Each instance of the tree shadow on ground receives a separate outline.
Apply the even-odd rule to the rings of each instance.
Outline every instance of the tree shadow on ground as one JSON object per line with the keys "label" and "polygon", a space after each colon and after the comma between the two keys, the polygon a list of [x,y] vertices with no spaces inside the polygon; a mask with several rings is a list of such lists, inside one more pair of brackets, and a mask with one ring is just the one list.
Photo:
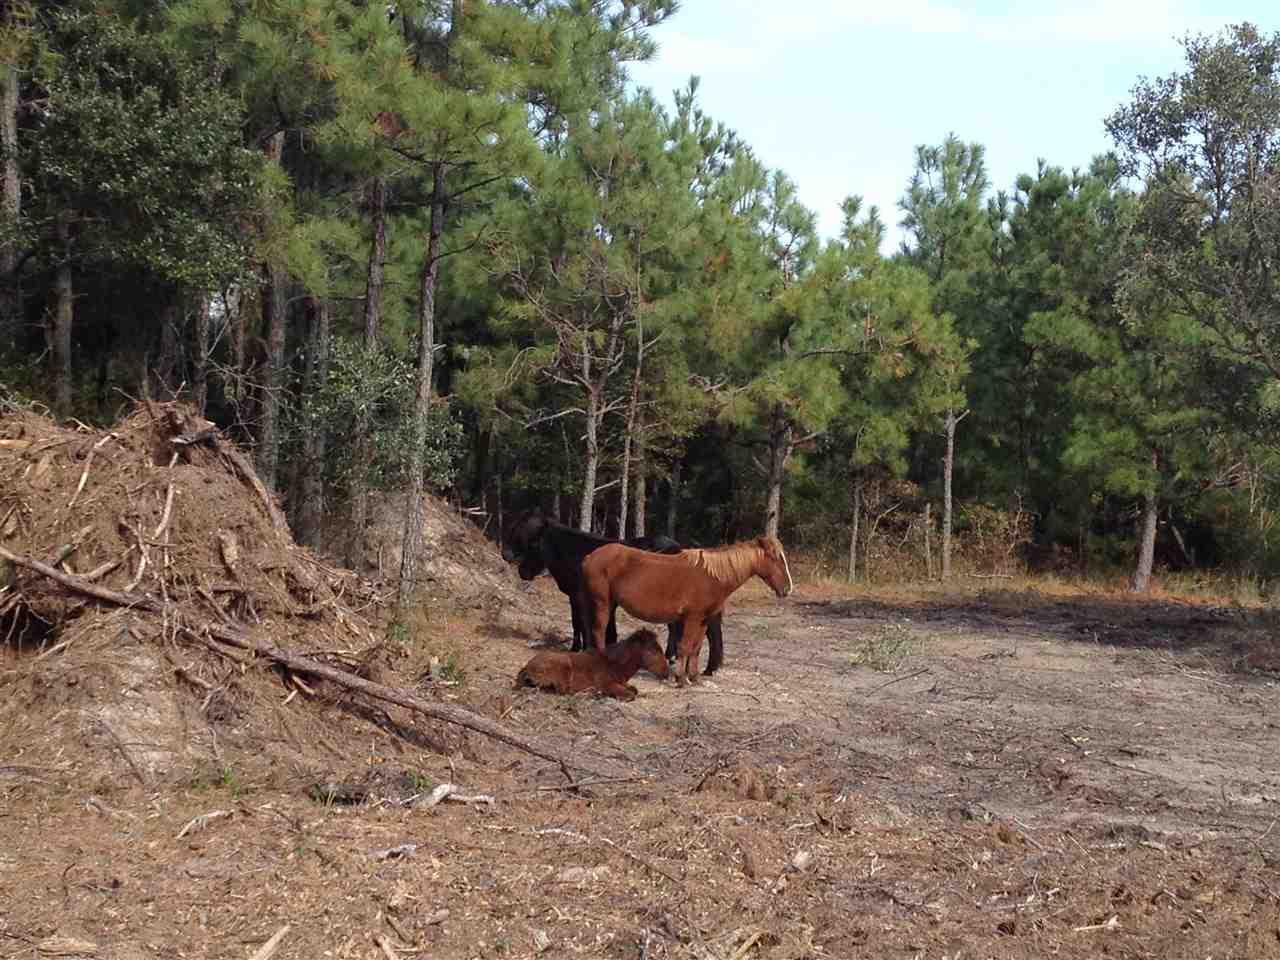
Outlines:
{"label": "tree shadow on ground", "polygon": [[915,623],[970,629],[990,634],[1037,634],[1067,642],[1082,642],[1128,648],[1250,657],[1264,662],[1248,664],[1261,669],[1280,670],[1280,653],[1274,650],[1280,631],[1280,612],[1136,597],[1055,597],[1028,590],[989,590],[973,596],[954,596],[895,602],[872,598],[798,603],[808,616],[867,619],[910,619]]}

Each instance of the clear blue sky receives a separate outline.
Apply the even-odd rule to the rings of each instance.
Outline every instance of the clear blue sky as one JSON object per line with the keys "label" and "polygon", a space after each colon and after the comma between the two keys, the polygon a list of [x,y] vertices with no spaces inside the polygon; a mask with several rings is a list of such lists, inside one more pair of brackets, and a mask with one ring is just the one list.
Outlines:
{"label": "clear blue sky", "polygon": [[1268,33],[1280,29],[1280,5],[1274,0],[1072,0],[1031,2],[1008,0],[784,0],[684,0],[681,11],[652,34],[661,47],[655,61],[630,67],[634,82],[652,88],[664,102],[695,73],[701,78],[700,103],[709,114],[739,132],[768,166],[786,171],[798,185],[802,200],[817,213],[824,237],[839,229],[839,203],[849,193],[877,206],[890,228],[885,253],[896,249],[901,238],[897,205],[911,175],[915,145],[940,142],[949,132],[984,145],[993,189],[1009,189],[1019,174],[1034,172],[1038,158],[1070,170],[1110,147],[1102,119],[1125,101],[1138,76],[1161,76],[1181,69],[1184,62],[1178,39],[1188,32],[1210,32],[1247,19]]}

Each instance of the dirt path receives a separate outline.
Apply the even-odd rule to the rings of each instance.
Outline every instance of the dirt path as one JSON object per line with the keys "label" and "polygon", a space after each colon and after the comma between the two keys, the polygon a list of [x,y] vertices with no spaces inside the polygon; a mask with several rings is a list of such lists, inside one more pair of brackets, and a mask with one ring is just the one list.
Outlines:
{"label": "dirt path", "polygon": [[[798,601],[775,605],[753,597],[735,611],[727,644],[729,668],[691,693],[658,686],[639,708],[661,719],[689,711],[739,735],[791,723],[828,748],[814,756],[814,773],[852,791],[931,816],[988,814],[1019,821],[1028,830],[1057,830],[1084,822],[1203,837],[1262,835],[1280,814],[1280,687],[1274,681],[1223,670],[1230,657],[1220,637],[1237,619],[1202,608],[1121,603],[1061,604],[1010,596],[991,602],[951,601],[896,609],[872,602]],[[915,649],[889,674],[853,665],[857,650],[910,637]],[[1126,646],[1097,642],[1107,635],[1124,640]]]}
{"label": "dirt path", "polygon": [[[288,923],[274,959],[428,957],[444,960],[552,957],[707,960],[831,958],[1271,958],[1280,954],[1280,689],[1269,676],[1243,667],[1275,667],[1275,626],[1222,610],[1183,604],[1046,598],[1035,594],[927,595],[907,601],[825,600],[805,591],[782,604],[749,587],[726,616],[726,669],[691,690],[637,677],[642,696],[632,704],[510,690],[511,676],[547,635],[565,633],[566,604],[541,582],[518,610],[441,622],[467,672],[461,687],[431,690],[628,774],[624,780],[570,791],[554,766],[474,736],[458,738],[412,718],[360,707],[323,690],[309,703],[280,693],[271,731],[247,734],[232,721],[210,723],[219,760],[212,774],[162,788],[85,780],[73,744],[10,743],[0,756],[0,957],[69,956],[66,937],[92,945],[98,960],[180,957],[243,960]],[[352,808],[308,797],[317,775],[350,779],[388,769],[419,793],[447,780],[496,797],[495,805],[416,808],[378,797]],[[251,748],[269,735],[278,749],[304,716],[324,726],[315,743],[295,735],[296,763],[256,763]],[[427,648],[395,666],[397,682],[421,686]],[[200,695],[186,690],[193,742],[203,743]],[[853,662],[906,653],[890,673]],[[218,810],[224,814],[183,833],[192,818]]]}

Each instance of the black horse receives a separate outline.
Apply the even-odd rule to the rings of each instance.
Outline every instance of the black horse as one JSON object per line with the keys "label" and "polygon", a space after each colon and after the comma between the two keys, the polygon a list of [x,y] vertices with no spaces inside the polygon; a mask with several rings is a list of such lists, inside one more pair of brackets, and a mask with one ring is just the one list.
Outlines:
{"label": "black horse", "polygon": [[[518,563],[518,572],[522,579],[530,581],[545,571],[549,572],[559,588],[570,600],[573,635],[571,650],[585,649],[591,629],[589,614],[580,600],[581,566],[584,558],[601,545],[617,541],[564,526],[535,510],[517,516],[506,531],[502,553],[508,563]],[[722,617],[717,616],[708,620],[709,660],[704,673],[709,676],[723,665]],[[683,549],[679,543],[664,536],[656,535],[626,539],[625,545],[657,553],[674,554]],[[676,655],[683,625],[676,623],[668,625],[667,655],[669,659]],[[611,613],[606,632],[606,644],[617,643],[616,608]]]}

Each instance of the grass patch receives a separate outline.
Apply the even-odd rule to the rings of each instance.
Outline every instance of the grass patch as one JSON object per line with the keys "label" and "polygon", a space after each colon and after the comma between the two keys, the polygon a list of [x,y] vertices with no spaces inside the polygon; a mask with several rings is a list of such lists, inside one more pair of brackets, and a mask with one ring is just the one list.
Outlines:
{"label": "grass patch", "polygon": [[919,651],[921,644],[905,623],[884,623],[872,633],[863,635],[856,643],[851,658],[852,665],[868,667],[876,671],[890,673],[899,669],[906,658]]}

